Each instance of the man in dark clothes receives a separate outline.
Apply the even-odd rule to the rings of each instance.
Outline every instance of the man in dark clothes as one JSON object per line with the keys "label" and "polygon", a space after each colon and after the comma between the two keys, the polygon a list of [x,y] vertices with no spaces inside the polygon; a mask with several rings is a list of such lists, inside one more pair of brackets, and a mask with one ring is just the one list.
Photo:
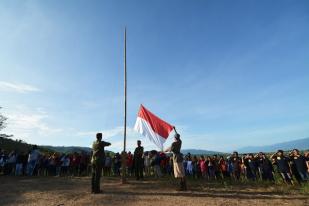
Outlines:
{"label": "man in dark clothes", "polygon": [[92,166],[92,187],[91,189],[92,193],[96,194],[102,192],[100,189],[100,181],[102,170],[104,163],[105,154],[104,149],[105,146],[110,146],[111,144],[102,140],[102,133],[98,133],[97,132],[96,137],[97,140],[93,143],[92,148],[93,149],[91,162]]}
{"label": "man in dark clothes", "polygon": [[253,160],[249,158],[249,155],[245,154],[244,155],[242,159],[244,160],[242,160],[246,170],[245,171],[246,176],[248,180],[253,180],[253,182],[256,178],[256,177],[252,170],[251,171],[250,163],[253,163]]}
{"label": "man in dark clothes", "polygon": [[293,152],[292,150],[289,154],[289,163],[291,171],[292,179],[294,175],[294,177],[298,183],[300,185],[302,181],[302,179],[298,172],[294,161],[293,162],[294,154],[293,156]]}
{"label": "man in dark clothes", "polygon": [[262,180],[265,180],[274,181],[273,171],[273,167],[271,162],[266,156],[264,153],[261,152],[256,156],[259,169],[261,174]]}
{"label": "man in dark clothes", "polygon": [[250,153],[248,156],[247,161],[248,159],[248,167],[250,170],[252,175],[252,179],[255,180],[259,179],[258,178],[258,164],[256,158],[254,158],[254,155]]}
{"label": "man in dark clothes", "polygon": [[306,164],[306,160],[304,156],[301,155],[298,149],[294,149],[292,152],[292,160],[294,163],[294,165],[302,181],[308,181],[309,179],[308,169]]}
{"label": "man in dark clothes", "polygon": [[282,177],[285,182],[289,184],[294,184],[292,179],[291,170],[289,164],[289,158],[285,156],[283,150],[278,150],[277,153],[274,154],[270,157],[275,159],[275,163],[277,166],[278,170]]}
{"label": "man in dark clothes", "polygon": [[137,142],[137,146],[134,152],[134,167],[136,179],[138,180],[143,178],[143,162],[144,164],[143,157],[144,149],[141,145],[141,141],[139,139]]}

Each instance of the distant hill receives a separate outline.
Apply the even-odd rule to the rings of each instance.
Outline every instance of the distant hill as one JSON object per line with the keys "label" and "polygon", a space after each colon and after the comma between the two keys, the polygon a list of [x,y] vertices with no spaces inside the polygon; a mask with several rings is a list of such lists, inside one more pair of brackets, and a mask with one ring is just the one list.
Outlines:
{"label": "distant hill", "polygon": [[[51,150],[61,153],[72,153],[76,152],[80,153],[81,152],[85,152],[90,153],[92,149],[88,147],[69,146],[40,146],[41,148],[45,148]],[[185,149],[181,151],[183,152],[181,153],[185,154],[189,153],[195,155],[202,155],[200,154],[209,155],[218,154],[222,154],[222,153],[214,151],[203,150],[191,149]],[[106,151],[109,152],[111,151]]]}
{"label": "distant hill", "polygon": [[[10,151],[15,150],[19,152],[29,152],[33,145],[27,143],[22,141],[23,140],[15,140],[5,137],[1,137],[0,135],[0,149],[3,149],[10,152]],[[67,153],[65,154],[77,152],[78,153],[84,152],[89,153],[91,152],[91,148],[87,147],[69,146],[56,146],[42,145],[38,145],[39,149],[44,152],[49,152]],[[223,153],[215,151],[204,150],[198,149],[186,149],[182,150],[182,153],[185,154],[189,153],[193,155],[206,155],[223,154]],[[106,151],[112,153],[114,152]]]}
{"label": "distant hill", "polygon": [[184,149],[180,151],[184,154],[190,153],[192,155],[209,155],[220,154],[224,154],[221,152],[213,151],[198,149]]}
{"label": "distant hill", "polygon": [[45,148],[49,150],[52,150],[59,153],[73,153],[75,152],[79,153],[84,152],[89,153],[91,152],[91,148],[87,147],[70,146],[48,146],[44,145],[39,147],[44,148]]}
{"label": "distant hill", "polygon": [[240,153],[246,153],[253,152],[251,153],[260,152],[274,152],[278,150],[278,149],[287,150],[291,150],[295,148],[299,149],[300,150],[308,150],[309,148],[309,137],[307,138],[290,141],[274,144],[270,145],[260,146],[250,146],[241,148],[237,150]]}
{"label": "distant hill", "polygon": [[0,137],[0,149],[2,149],[9,152],[14,151],[12,150],[23,152],[28,152],[31,148],[32,146],[20,140],[15,140],[5,137]]}
{"label": "distant hill", "polygon": [[[14,150],[18,152],[29,152],[33,146],[32,144],[29,144],[21,140],[15,139],[17,140],[11,139],[13,137],[9,136],[3,136],[5,135],[1,136],[0,137],[0,150],[4,149],[6,151],[10,152]],[[38,148],[43,152],[51,153],[55,152],[62,153],[67,153],[65,154],[77,152],[78,153],[84,152],[89,153],[91,152],[91,148],[87,147],[69,146],[52,146],[38,145]]]}
{"label": "distant hill", "polygon": [[[2,149],[8,152],[15,151],[20,152],[24,152],[26,153],[30,151],[33,146],[33,145],[27,143],[21,140],[17,140],[19,139],[14,140],[10,138],[8,138],[12,136],[8,136],[2,135],[4,136],[0,136],[0,147],[1,151]],[[54,152],[53,150],[46,148],[40,148],[39,146],[39,149],[43,152]]]}

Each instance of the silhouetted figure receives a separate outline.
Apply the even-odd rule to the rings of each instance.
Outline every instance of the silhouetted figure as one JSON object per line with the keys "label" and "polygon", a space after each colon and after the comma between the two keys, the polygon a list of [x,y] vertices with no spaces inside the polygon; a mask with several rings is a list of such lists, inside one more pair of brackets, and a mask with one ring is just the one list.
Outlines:
{"label": "silhouetted figure", "polygon": [[139,139],[137,142],[137,146],[134,152],[134,159],[133,163],[134,161],[135,176],[137,180],[142,179],[143,177],[143,166],[144,162],[143,157],[144,149],[141,145],[141,141]]}
{"label": "silhouetted figure", "polygon": [[102,133],[98,133],[97,132],[96,137],[97,140],[93,143],[92,148],[93,150],[91,162],[92,166],[92,194],[93,192],[95,194],[103,192],[100,190],[100,181],[102,170],[104,163],[104,159],[105,155],[104,148],[106,146],[110,146],[111,144],[102,140]]}

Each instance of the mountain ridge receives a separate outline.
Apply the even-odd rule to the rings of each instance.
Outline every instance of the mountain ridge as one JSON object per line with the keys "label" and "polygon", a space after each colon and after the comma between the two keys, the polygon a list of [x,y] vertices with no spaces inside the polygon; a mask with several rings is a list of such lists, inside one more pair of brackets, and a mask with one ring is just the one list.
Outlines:
{"label": "mountain ridge", "polygon": [[308,150],[309,148],[309,137],[305,138],[299,139],[294,140],[281,142],[273,144],[261,146],[248,146],[240,148],[237,151],[240,153],[245,153],[252,152],[250,153],[263,152],[274,152],[278,150],[279,149],[285,150],[285,151],[294,149],[295,148],[301,150]]}

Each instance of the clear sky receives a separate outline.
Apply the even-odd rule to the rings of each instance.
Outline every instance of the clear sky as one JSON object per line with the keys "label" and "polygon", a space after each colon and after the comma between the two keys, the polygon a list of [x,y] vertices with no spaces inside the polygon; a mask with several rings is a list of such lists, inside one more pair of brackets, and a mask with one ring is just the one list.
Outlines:
{"label": "clear sky", "polygon": [[[183,148],[191,148],[224,151],[231,151],[244,146],[253,145],[262,145],[309,137],[309,1],[262,0],[240,1],[221,0],[217,1],[197,0],[148,0],[132,1],[134,0],[86,1],[69,0],[23,1],[0,1],[0,106],[4,107],[1,111],[9,118],[7,128],[3,131],[31,143],[49,145],[67,145],[90,146],[97,131],[103,131],[104,139],[114,144],[110,149],[117,151],[122,150],[123,126],[123,32],[127,25],[128,111],[128,149],[134,148],[137,139],[142,139],[147,149],[155,149],[154,145],[132,130],[141,102],[151,111],[176,127],[183,137]],[[172,142],[170,137],[166,146]]]}

